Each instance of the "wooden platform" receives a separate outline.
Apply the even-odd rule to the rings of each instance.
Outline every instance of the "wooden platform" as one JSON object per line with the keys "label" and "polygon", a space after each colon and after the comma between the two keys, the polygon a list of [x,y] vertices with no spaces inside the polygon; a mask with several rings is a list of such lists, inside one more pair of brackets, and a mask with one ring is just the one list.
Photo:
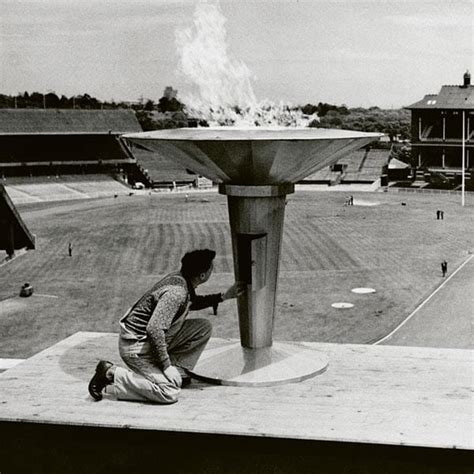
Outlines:
{"label": "wooden platform", "polygon": [[[178,403],[166,406],[118,401],[108,398],[96,403],[88,396],[87,385],[98,359],[103,358],[119,362],[116,334],[80,332],[10,369],[0,375],[0,435],[15,433],[26,441],[25,428],[35,433],[31,439],[42,438],[40,428],[60,427],[63,441],[69,427],[76,439],[81,428],[105,432],[124,433],[159,433],[161,438],[180,436],[180,443],[209,437],[234,442],[258,446],[258,439],[275,441],[275,446],[296,446],[294,442],[301,441],[316,453],[345,447],[358,450],[396,447],[411,452],[419,448],[430,458],[434,452],[450,457],[449,465],[459,462],[463,467],[474,451],[473,392],[473,351],[466,350],[307,343],[310,347],[329,355],[329,367],[325,373],[306,381],[271,387],[245,387],[215,386],[196,381],[182,392]],[[283,453],[279,447],[276,457],[282,466]],[[208,472],[232,472],[228,467]],[[210,345],[221,344],[222,340],[212,339]],[[105,439],[88,435],[85,439]]]}

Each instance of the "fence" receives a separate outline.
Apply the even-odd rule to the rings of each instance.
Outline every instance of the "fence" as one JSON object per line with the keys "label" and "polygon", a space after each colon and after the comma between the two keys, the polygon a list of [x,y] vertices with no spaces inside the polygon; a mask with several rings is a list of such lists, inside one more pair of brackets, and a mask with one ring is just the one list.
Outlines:
{"label": "fence", "polygon": [[[413,193],[436,194],[446,194],[457,195],[461,196],[463,191],[453,190],[432,189],[418,188],[405,188],[389,187],[388,189],[391,191],[395,191],[399,193]],[[465,195],[470,196],[474,196],[474,192],[470,191],[465,191]]]}

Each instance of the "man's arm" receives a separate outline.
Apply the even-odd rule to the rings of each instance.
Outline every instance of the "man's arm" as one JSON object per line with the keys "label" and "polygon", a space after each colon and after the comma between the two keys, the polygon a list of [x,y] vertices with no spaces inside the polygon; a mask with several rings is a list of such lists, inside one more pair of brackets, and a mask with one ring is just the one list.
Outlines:
{"label": "man's arm", "polygon": [[192,303],[189,309],[194,311],[217,305],[221,302],[224,301],[223,297],[223,293],[214,293],[216,294],[202,295],[195,295],[192,300]]}
{"label": "man's arm", "polygon": [[223,293],[218,293],[206,295],[194,295],[192,299],[190,310],[197,310],[212,306],[212,307],[216,306],[220,303],[228,299],[234,298],[241,295],[245,290],[245,284],[236,282]]}

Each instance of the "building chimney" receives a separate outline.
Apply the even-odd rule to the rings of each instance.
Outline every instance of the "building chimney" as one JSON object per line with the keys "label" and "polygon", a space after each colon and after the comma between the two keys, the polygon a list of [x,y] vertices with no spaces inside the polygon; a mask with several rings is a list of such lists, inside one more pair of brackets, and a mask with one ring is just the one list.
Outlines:
{"label": "building chimney", "polygon": [[467,70],[464,75],[463,77],[464,81],[463,86],[466,87],[470,86],[471,84],[471,76],[469,70]]}

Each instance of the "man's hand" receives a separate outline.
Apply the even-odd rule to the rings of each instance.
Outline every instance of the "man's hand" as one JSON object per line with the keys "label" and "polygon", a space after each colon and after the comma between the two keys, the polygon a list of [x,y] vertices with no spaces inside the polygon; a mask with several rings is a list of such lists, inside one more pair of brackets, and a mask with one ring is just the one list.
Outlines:
{"label": "man's hand", "polygon": [[178,386],[181,386],[182,382],[182,379],[180,374],[177,368],[173,366],[169,366],[168,368],[164,370],[164,374],[167,379]]}
{"label": "man's hand", "polygon": [[222,295],[223,300],[232,299],[230,298],[235,298],[242,295],[245,292],[246,286],[245,282],[235,282],[232,286],[228,288],[226,292]]}

